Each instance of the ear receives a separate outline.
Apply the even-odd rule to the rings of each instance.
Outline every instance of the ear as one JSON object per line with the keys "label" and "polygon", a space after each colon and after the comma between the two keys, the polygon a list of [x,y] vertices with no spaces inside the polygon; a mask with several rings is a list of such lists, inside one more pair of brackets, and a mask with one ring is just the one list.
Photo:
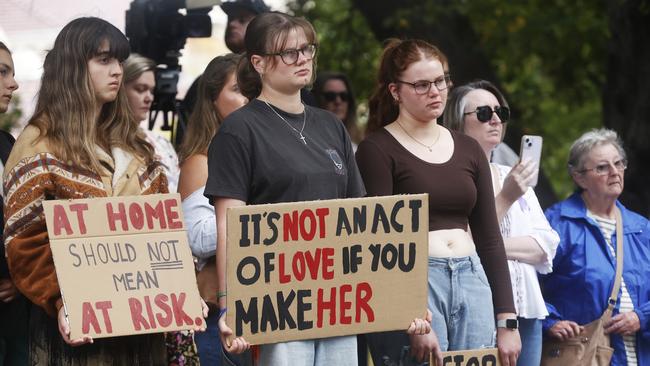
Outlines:
{"label": "ear", "polygon": [[266,58],[262,56],[258,55],[252,55],[251,58],[251,63],[256,71],[261,75],[263,75],[266,69]]}
{"label": "ear", "polygon": [[586,175],[583,173],[577,172],[573,172],[572,175],[573,180],[577,186],[584,190],[586,186]]}
{"label": "ear", "polygon": [[394,101],[399,102],[399,89],[396,83],[392,83],[388,84],[388,89],[394,100]]}

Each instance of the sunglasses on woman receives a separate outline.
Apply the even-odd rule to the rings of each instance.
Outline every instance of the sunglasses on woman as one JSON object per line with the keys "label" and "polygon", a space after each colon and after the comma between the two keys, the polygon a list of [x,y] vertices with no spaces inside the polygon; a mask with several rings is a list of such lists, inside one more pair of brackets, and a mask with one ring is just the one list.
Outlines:
{"label": "sunglasses on woman", "polygon": [[495,106],[493,110],[492,107],[485,105],[487,106],[481,106],[477,107],[475,111],[467,112],[463,114],[466,115],[471,114],[476,112],[477,118],[480,122],[486,123],[492,120],[493,116],[495,112],[503,124],[508,121],[510,116],[510,111],[508,107],[502,106]]}
{"label": "sunglasses on woman", "polygon": [[337,97],[341,99],[341,101],[346,102],[348,101],[349,97],[349,96],[348,92],[332,92],[328,91],[322,93],[324,99],[328,102],[333,102],[335,101]]}

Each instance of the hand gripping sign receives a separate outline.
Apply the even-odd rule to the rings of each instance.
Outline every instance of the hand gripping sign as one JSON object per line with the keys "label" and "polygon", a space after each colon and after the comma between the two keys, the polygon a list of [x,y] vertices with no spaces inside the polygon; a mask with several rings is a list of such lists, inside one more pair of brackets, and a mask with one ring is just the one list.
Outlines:
{"label": "hand gripping sign", "polygon": [[69,320],[72,340],[87,335],[97,338],[136,334],[162,332],[200,327],[204,324],[191,254],[188,243],[178,194],[151,195],[72,200],[47,201],[43,202],[53,258],[64,304]]}
{"label": "hand gripping sign", "polygon": [[235,333],[253,344],[260,344],[392,330],[406,330],[414,318],[423,318],[427,305],[428,206],[427,195],[422,194],[246,206],[230,208],[227,213],[227,323]]}

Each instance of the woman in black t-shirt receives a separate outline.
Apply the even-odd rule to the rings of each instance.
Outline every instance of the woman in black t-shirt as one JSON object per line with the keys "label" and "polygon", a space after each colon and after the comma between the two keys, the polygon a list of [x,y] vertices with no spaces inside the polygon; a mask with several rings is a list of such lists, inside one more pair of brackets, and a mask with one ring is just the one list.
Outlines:
{"label": "woman in black t-shirt", "polygon": [[[317,48],[315,30],[306,20],[279,13],[266,13],[257,16],[248,26],[245,38],[246,53],[238,68],[238,82],[242,93],[251,102],[226,118],[211,143],[208,152],[208,178],[204,194],[213,201],[217,217],[217,262],[220,314],[219,325],[222,342],[229,352],[239,353],[249,348],[249,343],[241,337],[226,341],[234,332],[225,324],[226,286],[226,208],[242,205],[360,197],[366,195],[355,161],[350,140],[342,123],[329,112],[304,105],[300,98],[300,89],[312,82]],[[356,365],[356,338],[351,336],[305,341],[297,341],[260,346],[259,365]]]}

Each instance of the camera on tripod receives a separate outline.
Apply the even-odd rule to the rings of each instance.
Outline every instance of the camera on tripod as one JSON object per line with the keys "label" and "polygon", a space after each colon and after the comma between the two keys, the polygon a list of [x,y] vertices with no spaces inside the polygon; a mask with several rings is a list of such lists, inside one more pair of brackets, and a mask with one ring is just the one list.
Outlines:
{"label": "camera on tripod", "polygon": [[[158,112],[163,112],[163,121],[162,130],[173,130],[174,117],[177,113],[178,107],[176,100],[177,86],[181,69],[179,62],[180,50],[184,47],[187,37],[211,37],[212,23],[208,14],[215,5],[220,5],[221,0],[133,0],[126,12],[125,32],[131,46],[131,50],[151,59],[158,65],[155,74],[156,84],[149,122],[149,129],[153,128]],[[186,9],[185,14],[180,13],[180,9]],[[171,124],[168,116],[171,112]]]}

